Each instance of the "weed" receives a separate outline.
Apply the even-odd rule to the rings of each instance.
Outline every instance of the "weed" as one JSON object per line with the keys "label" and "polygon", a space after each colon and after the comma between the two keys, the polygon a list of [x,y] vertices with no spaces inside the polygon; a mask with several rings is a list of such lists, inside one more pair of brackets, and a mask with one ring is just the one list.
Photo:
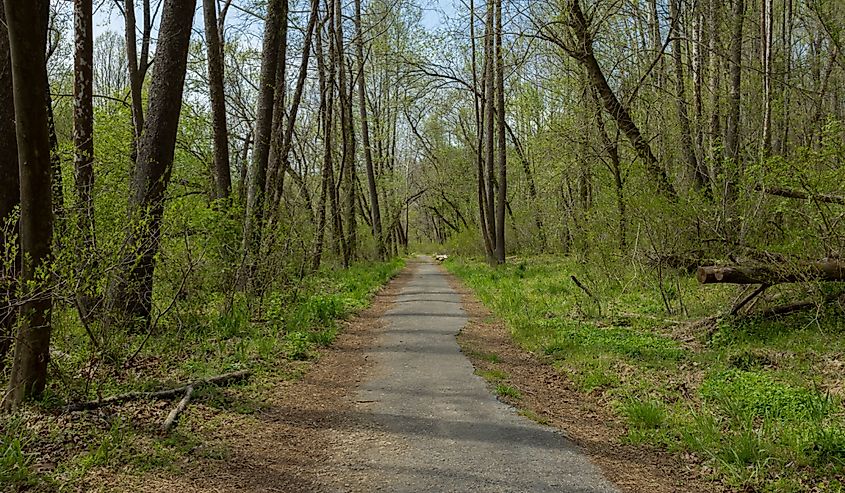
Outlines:
{"label": "weed", "polygon": [[628,419],[629,426],[638,429],[655,429],[663,426],[666,418],[666,412],[663,404],[655,400],[645,400],[629,399],[622,407],[623,413]]}
{"label": "weed", "polygon": [[492,369],[494,370],[476,370],[476,374],[488,381],[499,381],[504,380],[508,378],[508,374],[504,371],[498,370]]}
{"label": "weed", "polygon": [[514,387],[504,384],[500,383],[496,385],[495,390],[496,394],[501,397],[505,397],[517,400],[521,398],[521,393]]}

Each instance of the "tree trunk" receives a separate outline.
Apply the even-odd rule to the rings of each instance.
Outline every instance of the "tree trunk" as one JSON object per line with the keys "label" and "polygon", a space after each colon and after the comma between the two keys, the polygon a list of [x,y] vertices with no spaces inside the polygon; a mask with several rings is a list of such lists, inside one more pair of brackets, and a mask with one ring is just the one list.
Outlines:
{"label": "tree trunk", "polygon": [[247,191],[242,250],[245,258],[239,277],[242,289],[249,275],[253,254],[259,243],[263,214],[264,198],[274,114],[275,88],[277,80],[277,66],[280,61],[280,43],[282,24],[287,22],[285,11],[286,0],[269,0],[267,8],[267,15],[265,21],[260,81],[252,158],[247,177]]}
{"label": "tree trunk", "polygon": [[348,267],[354,258],[357,241],[355,207],[355,156],[352,114],[351,87],[347,82],[346,73],[346,62],[343,32],[343,25],[342,4],[340,0],[335,0],[335,36],[338,83],[339,104],[342,144],[342,152],[341,179],[346,189],[344,211],[346,232],[343,243],[343,266]]}
{"label": "tree trunk", "polygon": [[681,38],[685,35],[681,29],[682,24],[681,15],[681,0],[670,0],[670,7],[671,25],[675,27],[671,35],[673,39],[672,44],[673,57],[675,69],[676,97],[676,105],[678,118],[680,126],[682,151],[687,164],[689,174],[693,177],[693,183],[698,190],[707,190],[707,175],[698,162],[695,149],[687,106],[686,93],[684,75]]}
{"label": "tree trunk", "polygon": [[311,0],[311,11],[303,42],[303,49],[301,54],[299,71],[289,112],[289,116],[284,127],[284,132],[280,138],[281,143],[277,153],[276,159],[278,163],[274,170],[271,183],[268,176],[268,196],[270,197],[271,219],[277,214],[282,199],[284,179],[286,173],[294,174],[290,164],[290,155],[293,144],[294,131],[307,77],[308,68],[310,59],[312,38],[316,26],[319,7],[319,0]]}
{"label": "tree trunk", "polygon": [[381,213],[376,178],[374,170],[368,123],[366,91],[365,62],[363,46],[364,33],[362,28],[361,13],[361,0],[355,0],[355,20],[357,33],[356,52],[358,63],[358,87],[359,109],[361,124],[361,136],[363,145],[371,211],[373,233],[376,241],[378,259],[385,259],[385,252],[382,228]]}
{"label": "tree trunk", "polygon": [[5,0],[5,16],[8,33],[13,82],[17,145],[20,179],[20,244],[24,261],[20,279],[28,291],[21,311],[8,392],[3,402],[6,409],[14,409],[28,399],[38,397],[46,386],[51,329],[51,310],[52,300],[48,286],[44,286],[44,269],[48,268],[51,251],[52,233],[51,170],[46,101],[46,70],[44,30],[48,20],[49,4],[48,0],[35,0],[25,3],[14,0]]}
{"label": "tree trunk", "polygon": [[628,111],[619,101],[609,84],[594,54],[593,47],[593,37],[587,20],[581,8],[579,0],[570,0],[570,25],[573,29],[577,39],[578,46],[571,53],[577,60],[585,66],[592,83],[598,91],[605,108],[628,139],[656,183],[659,192],[673,200],[677,197],[677,193],[669,180],[665,170],[654,155],[650,146],[631,117]]}
{"label": "tree trunk", "polygon": [[[732,160],[737,169],[740,167],[740,114],[741,82],[743,27],[745,12],[744,0],[734,0],[730,60],[730,100],[725,141],[727,158]],[[728,181],[732,183],[733,179]]]}
{"label": "tree trunk", "polygon": [[[475,22],[476,18],[474,0],[470,0],[470,26],[472,75],[473,85],[474,107],[477,141],[475,152],[477,185],[477,195],[479,215],[479,225],[481,230],[484,249],[488,259],[493,258],[493,247],[487,222],[485,192],[485,159],[482,150],[485,140],[483,107],[486,115],[486,101],[478,87],[476,38],[475,33]],[[487,54],[485,37],[485,65],[483,76],[486,82],[486,73]]]}
{"label": "tree trunk", "polygon": [[494,180],[495,158],[495,73],[494,32],[495,17],[494,0],[487,1],[486,23],[484,38],[485,42],[484,71],[483,81],[484,85],[484,148],[486,172],[485,188],[486,192],[485,200],[486,208],[485,214],[492,251],[489,260],[492,263],[496,261],[497,242],[495,200]]}
{"label": "tree trunk", "polygon": [[[321,188],[317,208],[317,220],[311,269],[316,270],[320,267],[323,253],[326,221],[326,201],[333,192],[330,177],[333,172],[332,145],[332,129],[334,69],[330,61],[329,66],[329,76],[327,81],[322,39],[323,35],[321,27],[317,33],[316,46],[316,53],[320,94],[320,121],[323,138],[323,160],[321,174]],[[330,25],[332,16],[327,7],[327,18],[323,20]]]}
{"label": "tree trunk", "polygon": [[139,64],[137,51],[136,28],[136,21],[134,0],[125,0],[123,7],[125,23],[125,46],[128,63],[128,70],[130,90],[132,105],[132,116],[134,135],[132,150],[133,161],[137,154],[137,148],[139,144],[142,130],[144,125],[143,98],[142,100],[143,76],[139,69]]}
{"label": "tree trunk", "polygon": [[505,127],[506,123],[506,114],[504,90],[504,68],[502,40],[502,15],[501,0],[495,0],[495,15],[496,19],[495,36],[495,61],[496,87],[495,92],[496,96],[495,109],[498,119],[497,123],[498,159],[498,191],[496,215],[496,242],[495,256],[497,264],[504,264],[506,251],[505,244],[505,214],[507,198],[507,148]]}
{"label": "tree trunk", "polygon": [[772,61],[773,16],[772,9],[773,9],[772,0],[761,0],[761,73],[763,81],[763,120],[761,153],[761,157],[766,157],[771,153],[772,135],[772,69],[771,65]]}
{"label": "tree trunk", "polygon": [[[77,225],[81,234],[82,245],[79,254],[80,264],[84,270],[91,270],[86,264],[94,257],[96,233],[95,232],[93,190],[95,180],[94,169],[94,150],[93,133],[94,129],[93,96],[93,16],[92,0],[74,0],[75,37],[74,62],[74,104],[73,127],[74,155],[74,179],[77,199],[76,208]],[[80,317],[88,317],[93,300],[86,285],[83,292],[78,294],[81,308]]]}
{"label": "tree trunk", "polygon": [[207,54],[207,66],[209,81],[209,91],[212,119],[214,187],[216,199],[221,200],[228,199],[231,193],[231,184],[230,161],[224,85],[224,58],[222,36],[218,24],[216,0],[203,0],[203,13]]}
{"label": "tree trunk", "polygon": [[19,218],[12,216],[20,202],[20,187],[12,79],[12,68],[3,2],[0,2],[0,192],[0,257],[0,311],[0,374],[4,369],[5,358],[11,345],[17,312],[14,298],[16,287],[15,282],[19,274],[20,258],[17,254],[14,259],[7,258],[12,252],[17,251]]}
{"label": "tree trunk", "polygon": [[164,211],[165,193],[171,176],[186,70],[188,49],[196,0],[165,0],[159,36],[160,41],[156,48],[153,82],[150,88],[148,113],[139,145],[135,171],[131,185],[129,204],[129,229],[125,243],[129,247],[123,265],[124,271],[116,274],[109,289],[107,305],[110,326],[116,322],[131,324],[141,321],[145,327],[150,324],[155,263],[160,241],[162,216]]}
{"label": "tree trunk", "polygon": [[721,266],[702,266],[697,269],[696,276],[699,282],[703,284],[720,283],[745,284],[770,284],[815,281],[845,281],[845,263],[831,260],[816,262],[800,263],[793,265],[743,265]]}

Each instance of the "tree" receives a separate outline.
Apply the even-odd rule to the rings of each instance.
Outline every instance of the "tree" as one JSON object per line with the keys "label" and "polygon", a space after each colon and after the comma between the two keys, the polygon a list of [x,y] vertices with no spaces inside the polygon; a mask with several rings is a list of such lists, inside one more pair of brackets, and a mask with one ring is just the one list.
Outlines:
{"label": "tree", "polygon": [[152,307],[153,277],[161,233],[161,223],[165,202],[165,195],[170,179],[182,100],[192,22],[196,4],[196,0],[165,0],[156,53],[153,80],[149,93],[149,105],[143,132],[139,144],[135,170],[131,185],[129,203],[129,225],[125,244],[127,248],[121,271],[115,275],[109,288],[107,307],[111,322],[130,323],[140,321],[149,326]]}
{"label": "tree", "polygon": [[35,0],[25,3],[12,0],[5,0],[5,15],[9,41],[16,122],[16,133],[20,178],[20,240],[23,262],[20,280],[27,288],[21,311],[8,390],[4,403],[5,409],[14,409],[28,399],[40,396],[46,386],[50,344],[52,299],[45,284],[49,278],[48,267],[51,254],[52,231],[51,170],[46,100],[46,39],[44,35],[48,19],[49,5],[48,0]]}
{"label": "tree", "polygon": [[225,95],[224,90],[224,70],[222,33],[219,29],[218,24],[216,0],[203,0],[203,14],[207,55],[207,64],[209,83],[209,92],[212,115],[212,127],[214,154],[214,181],[215,199],[227,199],[231,192],[231,180]]}
{"label": "tree", "polygon": [[[94,171],[94,122],[93,99],[93,13],[91,0],[74,0],[74,23],[75,27],[74,56],[74,104],[73,127],[74,155],[74,179],[77,198],[76,211],[83,244],[81,259],[89,258],[95,247],[95,231],[93,189],[95,180]],[[80,304],[83,311],[82,316],[87,317],[90,309],[91,299],[86,295],[81,295]]]}
{"label": "tree", "polygon": [[243,254],[245,258],[242,271],[239,276],[242,287],[245,283],[253,254],[259,243],[264,203],[264,195],[272,134],[274,114],[275,89],[277,81],[277,65],[285,61],[280,59],[280,50],[281,44],[280,35],[282,24],[287,22],[286,10],[287,0],[269,0],[265,22],[259,93],[254,134],[254,147],[247,177],[247,191],[243,241]]}
{"label": "tree", "polygon": [[507,198],[507,173],[506,169],[507,153],[507,147],[505,130],[506,124],[506,114],[504,90],[504,66],[502,48],[502,10],[501,6],[502,0],[495,0],[496,29],[495,34],[495,58],[494,62],[496,78],[496,90],[495,111],[497,115],[498,166],[498,191],[496,217],[496,241],[495,258],[497,264],[505,264],[505,213]]}
{"label": "tree", "polygon": [[365,164],[370,200],[372,227],[376,242],[378,258],[384,259],[385,253],[380,207],[370,140],[367,107],[367,100],[364,51],[364,32],[362,28],[361,13],[361,0],[355,0],[356,46],[356,53],[358,64],[358,94],[362,144],[364,149]]}
{"label": "tree", "polygon": [[12,66],[9,48],[9,39],[7,30],[3,3],[0,1],[0,192],[0,257],[0,371],[2,371],[7,353],[11,345],[17,310],[14,306],[15,283],[18,273],[19,259],[13,253],[17,248],[18,220],[13,215],[20,202],[20,190],[12,79]]}

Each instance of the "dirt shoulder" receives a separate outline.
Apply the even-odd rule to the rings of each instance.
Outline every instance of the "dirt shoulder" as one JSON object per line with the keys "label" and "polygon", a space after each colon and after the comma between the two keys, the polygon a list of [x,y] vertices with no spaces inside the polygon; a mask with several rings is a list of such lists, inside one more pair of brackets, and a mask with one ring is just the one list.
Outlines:
{"label": "dirt shoulder", "polygon": [[520,398],[499,397],[536,421],[558,428],[572,441],[582,448],[601,469],[606,477],[624,491],[633,493],[708,492],[721,491],[718,486],[698,476],[697,468],[683,463],[671,454],[649,447],[624,444],[625,427],[608,412],[606,405],[595,396],[579,392],[565,376],[535,355],[521,349],[513,341],[506,327],[454,276],[447,274],[453,288],[461,294],[463,306],[470,319],[458,338],[458,342],[477,370],[484,372],[503,372],[508,377],[502,382],[519,390]]}
{"label": "dirt shoulder", "polygon": [[381,317],[389,308],[417,266],[411,261],[406,269],[377,294],[371,306],[343,324],[341,333],[333,345],[325,349],[300,380],[272,382],[270,395],[260,396],[265,404],[260,411],[247,415],[213,412],[198,405],[187,412],[200,423],[198,432],[203,442],[183,458],[163,471],[159,469],[143,474],[124,474],[116,481],[106,478],[94,479],[101,491],[180,492],[287,492],[332,491],[337,480],[333,475],[331,466],[336,460],[336,451],[348,438],[339,435],[351,433],[355,426],[344,421],[351,419],[353,402],[349,397],[372,365],[365,352],[372,347],[383,328]]}

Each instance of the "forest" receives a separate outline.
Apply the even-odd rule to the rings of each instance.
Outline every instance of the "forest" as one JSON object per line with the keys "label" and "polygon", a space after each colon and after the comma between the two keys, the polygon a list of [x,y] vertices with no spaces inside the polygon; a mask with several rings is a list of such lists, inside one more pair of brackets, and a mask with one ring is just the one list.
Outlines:
{"label": "forest", "polygon": [[[133,0],[4,0],[0,10],[0,491],[92,491],[108,482],[116,491],[140,491],[112,478],[168,471],[199,448],[217,458],[203,423],[236,423],[262,412],[273,387],[296,386],[394,277],[412,268],[419,254],[441,254],[442,266],[490,311],[519,349],[553,370],[620,430],[612,443],[673,464],[671,478],[710,491],[845,491],[845,106],[845,3],[838,0]],[[544,410],[531,408],[519,383],[490,355],[462,346],[496,395],[542,424]]]}

